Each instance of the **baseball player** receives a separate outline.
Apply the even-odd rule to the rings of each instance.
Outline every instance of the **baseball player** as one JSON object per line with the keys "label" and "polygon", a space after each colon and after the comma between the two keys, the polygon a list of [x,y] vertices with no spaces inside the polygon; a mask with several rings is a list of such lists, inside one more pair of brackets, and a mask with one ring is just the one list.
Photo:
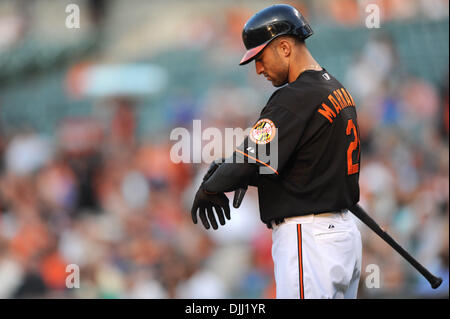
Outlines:
{"label": "baseball player", "polygon": [[272,251],[277,298],[356,298],[361,268],[361,237],[353,219],[347,209],[359,201],[359,185],[360,145],[355,103],[348,90],[314,59],[305,44],[305,39],[313,34],[312,29],[298,10],[288,5],[273,5],[257,13],[248,20],[243,29],[243,41],[247,50],[239,65],[255,61],[256,72],[265,76],[277,89],[269,99],[244,142],[236,149],[231,158],[212,163],[195,197],[191,213],[195,224],[198,215],[206,228],[218,228],[216,216],[222,226],[230,217],[229,202],[224,192],[236,191],[233,206],[239,207],[248,185],[257,187],[261,219],[272,231]]}

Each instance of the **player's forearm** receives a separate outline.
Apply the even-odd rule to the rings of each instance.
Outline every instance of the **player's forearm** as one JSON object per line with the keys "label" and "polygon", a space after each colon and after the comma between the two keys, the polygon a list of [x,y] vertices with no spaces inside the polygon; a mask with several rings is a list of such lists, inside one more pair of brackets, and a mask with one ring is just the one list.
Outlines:
{"label": "player's forearm", "polygon": [[217,169],[211,177],[206,181],[204,185],[206,190],[210,192],[230,192],[235,190],[239,188],[245,187],[249,185],[255,186],[256,180],[255,176],[258,174],[258,166],[254,164],[244,163],[222,163]]}

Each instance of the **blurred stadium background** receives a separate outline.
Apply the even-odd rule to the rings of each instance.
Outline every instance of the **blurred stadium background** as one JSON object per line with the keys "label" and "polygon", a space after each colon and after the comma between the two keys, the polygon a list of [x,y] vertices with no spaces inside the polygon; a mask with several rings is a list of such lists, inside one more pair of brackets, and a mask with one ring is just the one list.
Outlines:
{"label": "blurred stadium background", "polygon": [[[232,212],[232,221],[219,231],[208,231],[192,223],[189,212],[194,194],[208,164],[173,164],[169,158],[171,130],[176,127],[192,128],[192,119],[202,119],[202,127],[250,127],[273,89],[268,82],[256,76],[253,64],[239,68],[238,63],[244,50],[241,40],[242,25],[253,13],[271,4],[267,1],[145,1],[93,0],[89,1],[1,0],[0,5],[0,298],[274,298],[274,287],[271,254],[271,233],[259,220],[257,198],[255,190],[249,190],[241,208]],[[348,88],[357,101],[362,142],[361,203],[402,245],[433,272],[445,278],[442,287],[433,291],[414,269],[364,225],[358,224],[363,236],[363,266],[358,298],[449,298],[449,92],[448,88],[449,52],[449,2],[445,0],[307,0],[288,3],[300,8],[316,32],[306,43],[318,61]],[[371,2],[381,8],[381,28],[369,30],[365,25],[366,7]],[[66,29],[66,6],[71,3],[79,5],[81,16],[79,29]],[[66,289],[67,264],[77,264],[80,268],[80,289]],[[376,264],[380,270],[380,288],[368,288],[366,266]]]}

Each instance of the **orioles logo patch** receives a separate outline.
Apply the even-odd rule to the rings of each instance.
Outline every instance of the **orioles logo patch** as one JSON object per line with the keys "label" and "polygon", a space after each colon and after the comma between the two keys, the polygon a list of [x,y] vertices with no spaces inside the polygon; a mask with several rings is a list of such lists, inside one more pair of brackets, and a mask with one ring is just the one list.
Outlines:
{"label": "orioles logo patch", "polygon": [[271,120],[267,119],[261,119],[254,125],[249,135],[250,138],[254,143],[259,144],[266,144],[272,141],[276,133],[276,128],[274,124]]}

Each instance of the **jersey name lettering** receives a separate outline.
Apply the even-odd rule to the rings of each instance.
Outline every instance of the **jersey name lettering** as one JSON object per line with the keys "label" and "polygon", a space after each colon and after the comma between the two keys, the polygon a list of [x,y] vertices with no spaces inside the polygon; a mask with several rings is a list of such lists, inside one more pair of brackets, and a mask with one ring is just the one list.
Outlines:
{"label": "jersey name lettering", "polygon": [[331,124],[334,118],[339,114],[341,110],[347,107],[351,106],[355,107],[355,103],[352,97],[348,91],[344,88],[339,88],[341,89],[334,90],[328,97],[327,103],[323,102],[321,106],[318,110],[319,113],[327,119]]}

